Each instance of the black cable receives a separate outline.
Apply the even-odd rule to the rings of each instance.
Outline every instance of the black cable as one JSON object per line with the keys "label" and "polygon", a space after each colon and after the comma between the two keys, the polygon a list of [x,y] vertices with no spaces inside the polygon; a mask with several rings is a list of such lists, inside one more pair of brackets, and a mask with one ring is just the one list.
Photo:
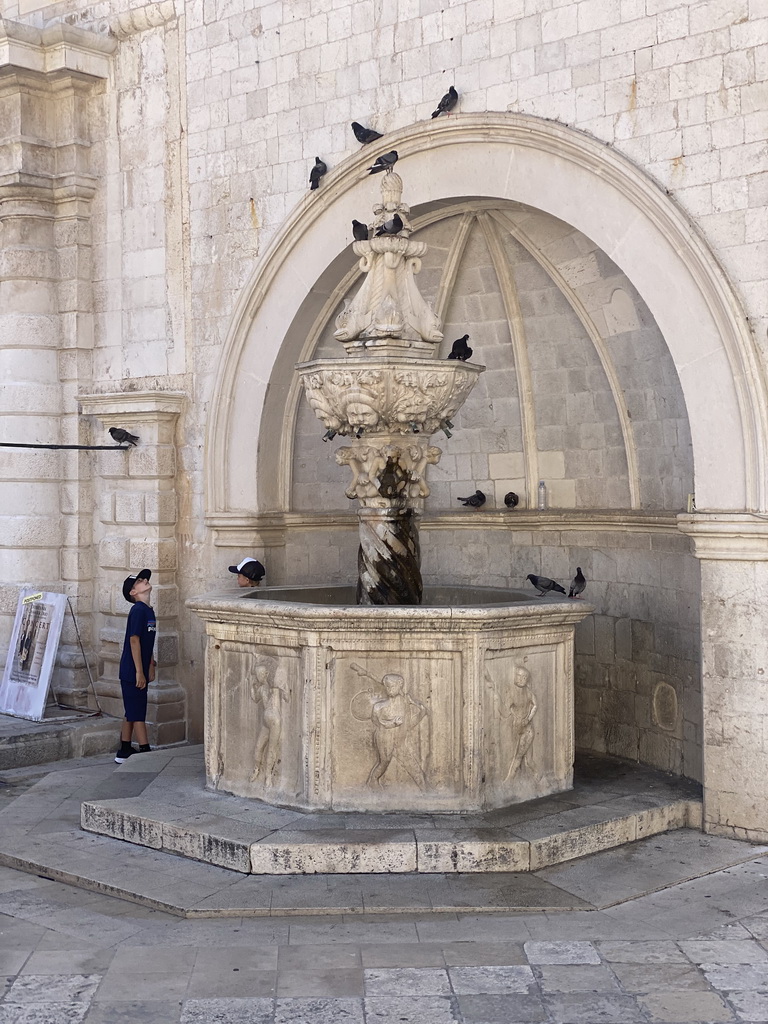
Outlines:
{"label": "black cable", "polygon": [[72,445],[50,444],[28,444],[22,443],[0,442],[0,447],[35,449],[64,450],[96,450],[115,451],[119,450],[126,451],[130,450],[130,446],[114,445]]}

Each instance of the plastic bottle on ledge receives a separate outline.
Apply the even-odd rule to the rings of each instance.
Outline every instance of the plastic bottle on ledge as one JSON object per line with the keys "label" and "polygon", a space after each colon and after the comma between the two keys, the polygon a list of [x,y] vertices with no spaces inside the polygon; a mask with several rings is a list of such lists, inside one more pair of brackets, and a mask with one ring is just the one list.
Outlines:
{"label": "plastic bottle on ledge", "polygon": [[544,510],[547,508],[547,488],[544,481],[540,479],[538,486],[538,510]]}

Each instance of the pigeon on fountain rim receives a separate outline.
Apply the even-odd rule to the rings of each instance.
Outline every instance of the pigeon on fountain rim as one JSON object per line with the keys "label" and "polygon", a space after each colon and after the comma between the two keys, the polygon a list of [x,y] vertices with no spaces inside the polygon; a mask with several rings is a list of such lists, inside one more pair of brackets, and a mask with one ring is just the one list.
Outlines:
{"label": "pigeon on fountain rim", "polygon": [[561,593],[565,595],[566,593],[565,589],[555,581],[550,578],[529,573],[526,578],[539,592],[539,598],[553,591]]}

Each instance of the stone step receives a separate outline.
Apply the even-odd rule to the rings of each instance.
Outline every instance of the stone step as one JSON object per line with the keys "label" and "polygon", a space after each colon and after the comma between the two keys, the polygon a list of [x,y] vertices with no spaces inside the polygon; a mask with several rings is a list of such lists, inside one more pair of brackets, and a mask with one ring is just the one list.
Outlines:
{"label": "stone step", "polygon": [[81,826],[88,831],[251,875],[357,874],[460,874],[510,872],[532,872],[673,829],[701,827],[701,803],[696,785],[643,767],[602,759],[608,777],[577,772],[574,791],[485,814],[309,814],[273,807],[257,801],[211,793],[203,788],[202,764],[196,765],[188,753],[183,766],[168,750],[133,758],[119,770],[127,776],[157,772],[138,797],[84,801],[81,810]]}
{"label": "stone step", "polygon": [[65,760],[91,756],[116,749],[119,735],[120,722],[114,719],[98,716],[79,715],[53,709],[48,712],[51,716],[39,723],[6,715],[0,715],[0,770],[4,771]]}

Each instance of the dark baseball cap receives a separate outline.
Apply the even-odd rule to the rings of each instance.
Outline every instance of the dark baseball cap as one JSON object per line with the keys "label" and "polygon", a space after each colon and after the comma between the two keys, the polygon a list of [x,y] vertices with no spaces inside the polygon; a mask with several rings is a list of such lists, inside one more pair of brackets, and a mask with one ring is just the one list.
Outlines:
{"label": "dark baseball cap", "polygon": [[137,579],[144,579],[149,580],[151,576],[151,570],[144,568],[134,575],[129,575],[124,581],[122,589],[124,598],[130,603],[135,603],[135,599],[129,595]]}
{"label": "dark baseball cap", "polygon": [[243,559],[238,565],[232,565],[228,567],[229,572],[243,575],[247,578],[255,582],[261,581],[265,575],[265,569],[261,562],[251,557]]}

